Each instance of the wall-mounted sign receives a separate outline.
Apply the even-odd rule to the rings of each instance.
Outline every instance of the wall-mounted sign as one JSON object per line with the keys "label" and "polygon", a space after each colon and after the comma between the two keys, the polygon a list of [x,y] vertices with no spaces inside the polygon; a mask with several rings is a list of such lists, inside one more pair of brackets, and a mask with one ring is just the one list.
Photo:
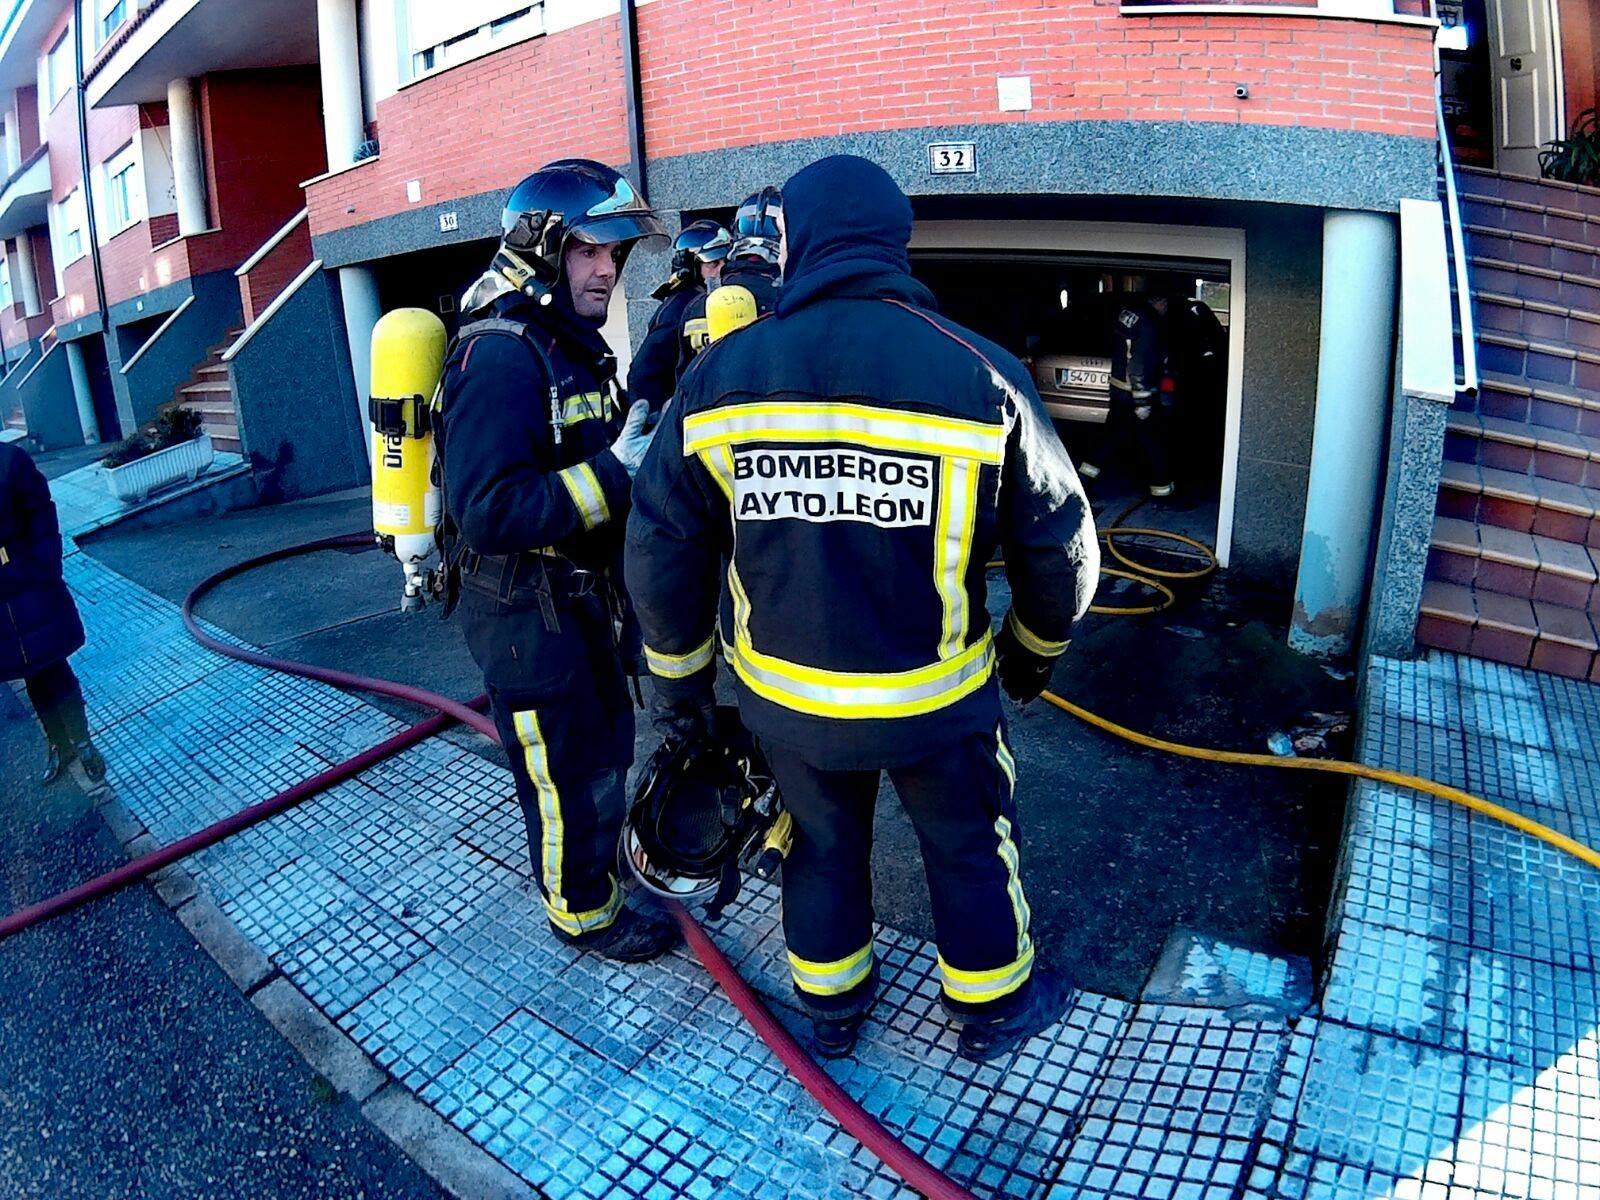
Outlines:
{"label": "wall-mounted sign", "polygon": [[441,232],[450,232],[457,231],[458,227],[458,217],[456,212],[453,211],[439,214],[439,227]]}
{"label": "wall-mounted sign", "polygon": [[975,142],[945,142],[928,145],[930,173],[935,175],[950,174],[977,174]]}

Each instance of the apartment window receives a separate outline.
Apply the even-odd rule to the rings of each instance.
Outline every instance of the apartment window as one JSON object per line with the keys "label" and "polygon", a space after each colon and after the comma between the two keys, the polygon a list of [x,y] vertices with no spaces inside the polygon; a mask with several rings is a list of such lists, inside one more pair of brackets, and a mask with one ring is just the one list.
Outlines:
{"label": "apartment window", "polygon": [[543,4],[518,4],[504,0],[415,0],[410,7],[410,26],[413,74],[418,76],[476,58],[507,44],[541,34],[544,30]]}
{"label": "apartment window", "polygon": [[81,188],[77,188],[68,194],[55,208],[56,239],[62,264],[70,263],[84,255],[84,214]]}
{"label": "apartment window", "polygon": [[107,160],[105,167],[105,209],[109,224],[108,235],[113,235],[144,218],[144,201],[138,169],[139,165],[134,147],[131,143]]}
{"label": "apartment window", "polygon": [[75,68],[73,60],[72,31],[70,25],[47,53],[45,69],[45,81],[47,88],[49,106],[53,108],[74,86]]}
{"label": "apartment window", "polygon": [[107,41],[123,22],[127,13],[127,0],[99,0],[99,40],[102,44]]}

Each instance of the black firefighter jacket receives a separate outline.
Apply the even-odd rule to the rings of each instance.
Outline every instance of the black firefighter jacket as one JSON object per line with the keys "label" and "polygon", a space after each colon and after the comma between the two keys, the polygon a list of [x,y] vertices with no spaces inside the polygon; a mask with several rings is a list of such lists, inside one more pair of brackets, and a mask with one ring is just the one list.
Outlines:
{"label": "black firefighter jacket", "polygon": [[[586,567],[599,568],[615,561],[628,508],[630,483],[626,470],[609,449],[625,419],[613,381],[614,365],[598,336],[564,330],[557,315],[513,297],[496,301],[488,315],[495,324],[479,333],[465,324],[443,371],[439,436],[447,512],[468,547],[482,556],[503,556],[550,548]],[[518,330],[543,350],[555,372],[554,388],[535,350]]]}
{"label": "black firefighter jacket", "polygon": [[0,442],[0,680],[24,678],[63,661],[85,644],[85,632],[72,597],[63,580],[63,549],[56,511],[46,480],[29,455],[17,446]]}
{"label": "black firefighter jacket", "polygon": [[647,659],[667,705],[699,705],[709,691],[718,653],[732,666],[743,721],[758,737],[785,745],[822,770],[864,769],[914,763],[969,733],[994,731],[1000,718],[984,567],[1001,548],[1014,597],[1009,619],[1022,643],[1039,654],[1058,655],[1092,595],[1099,564],[1092,519],[1079,482],[1023,367],[1006,351],[931,312],[932,295],[897,271],[863,275],[846,265],[841,279],[793,296],[787,280],[778,311],[704,350],[682,380],[635,483],[626,552],[626,578],[644,629]]}

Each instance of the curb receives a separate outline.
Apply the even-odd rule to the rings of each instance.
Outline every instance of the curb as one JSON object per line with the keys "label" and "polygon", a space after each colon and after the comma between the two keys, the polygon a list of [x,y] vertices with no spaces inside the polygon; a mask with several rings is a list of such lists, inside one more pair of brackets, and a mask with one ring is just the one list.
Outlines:
{"label": "curb", "polygon": [[[149,877],[158,897],[259,1012],[317,1074],[357,1105],[364,1118],[455,1200],[539,1200],[541,1194],[394,1080],[317,1008],[223,912],[194,876],[175,863]],[[160,844],[122,802],[108,792],[97,799],[100,814],[131,860],[160,848]]]}

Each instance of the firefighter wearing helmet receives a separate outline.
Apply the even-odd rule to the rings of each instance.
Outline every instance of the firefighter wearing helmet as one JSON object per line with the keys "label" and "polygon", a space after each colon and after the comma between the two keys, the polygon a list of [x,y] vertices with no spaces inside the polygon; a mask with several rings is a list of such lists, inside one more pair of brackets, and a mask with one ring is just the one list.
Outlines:
{"label": "firefighter wearing helmet", "polygon": [[[780,284],[779,252],[782,234],[782,201],[780,188],[768,185],[745,200],[737,210],[732,230],[732,243],[718,280],[717,287],[739,286],[748,290],[754,298],[758,315],[765,315],[776,307]],[[695,355],[710,342],[710,332],[706,318],[707,294],[702,294],[694,299],[685,312],[677,371],[680,379]]]}
{"label": "firefighter wearing helmet", "polygon": [[444,499],[439,537],[445,570],[446,612],[460,606],[467,645],[483,672],[494,718],[510,759],[528,834],[531,861],[552,930],[564,942],[622,961],[646,961],[675,945],[676,929],[660,911],[626,907],[617,875],[615,852],[625,807],[624,780],[633,755],[634,719],[617,632],[628,616],[617,567],[633,477],[648,444],[645,403],[628,401],[617,385],[615,361],[600,333],[626,255],[640,238],[665,235],[660,220],[618,172],[597,162],[568,158],[549,164],[516,185],[503,209],[503,239],[489,268],[462,298],[463,325],[447,355],[435,412]]}
{"label": "firefighter wearing helmet", "polygon": [[712,220],[697,220],[687,225],[674,241],[669,276],[652,294],[660,302],[630,367],[629,388],[635,399],[645,400],[653,412],[662,409],[675,388],[679,346],[686,310],[711,287],[715,286],[732,243],[728,231]]}

